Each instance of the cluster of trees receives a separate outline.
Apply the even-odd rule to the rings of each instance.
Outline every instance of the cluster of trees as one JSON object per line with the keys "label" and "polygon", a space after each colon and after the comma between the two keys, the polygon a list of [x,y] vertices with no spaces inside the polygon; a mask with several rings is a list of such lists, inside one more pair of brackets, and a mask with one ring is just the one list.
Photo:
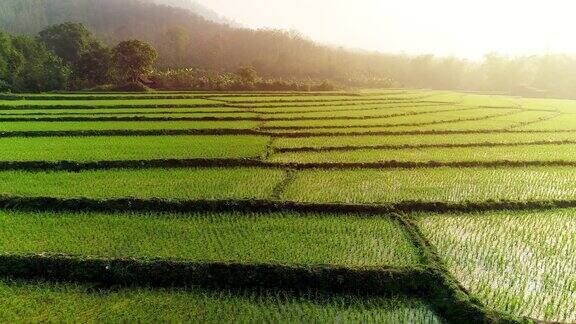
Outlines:
{"label": "cluster of trees", "polygon": [[303,80],[265,79],[261,78],[255,68],[251,66],[242,66],[235,73],[209,71],[200,69],[171,69],[160,71],[155,71],[150,77],[154,82],[154,87],[158,89],[167,90],[216,90],[239,91],[250,90],[273,91],[332,91],[336,89],[336,85],[327,81],[320,82],[312,80]]}
{"label": "cluster of trees", "polygon": [[151,72],[157,56],[155,49],[150,45],[136,40],[124,41],[111,49],[96,39],[84,25],[77,23],[64,23],[43,29],[36,38],[25,36],[13,36],[0,32],[0,91],[31,92],[72,89],[81,89],[113,82],[120,83],[136,81],[139,76]]}
{"label": "cluster of trees", "polygon": [[37,91],[58,89],[62,89],[67,83],[70,73],[69,68],[63,63],[62,59],[49,50],[44,44],[33,38],[24,36],[20,36],[12,37],[4,33],[0,32],[0,91]]}
{"label": "cluster of trees", "polygon": [[414,57],[402,57],[391,66],[389,75],[399,84],[408,86],[441,89],[471,90],[497,92],[518,95],[563,98],[576,98],[576,56],[570,55],[553,54],[537,56],[522,56],[512,57],[496,54],[490,54],[485,56],[483,60],[476,62],[454,58],[440,58],[429,55],[425,55]]}

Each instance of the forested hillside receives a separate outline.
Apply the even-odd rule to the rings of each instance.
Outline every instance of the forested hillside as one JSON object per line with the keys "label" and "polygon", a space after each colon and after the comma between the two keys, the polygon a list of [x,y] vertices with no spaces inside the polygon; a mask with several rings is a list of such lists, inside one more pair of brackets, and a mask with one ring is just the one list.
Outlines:
{"label": "forested hillside", "polygon": [[282,31],[258,31],[231,27],[209,21],[190,11],[166,6],[160,6],[137,0],[5,0],[0,3],[0,28],[12,33],[35,34],[44,27],[71,20],[82,22],[108,43],[115,43],[121,40],[136,38],[152,43],[160,55],[159,66],[163,68],[198,67],[214,70],[236,70],[239,65],[252,64],[263,76],[294,78],[346,78],[353,74],[368,76],[376,75],[382,77],[387,76],[386,65],[377,66],[365,56],[318,45],[297,35]]}
{"label": "forested hillside", "polygon": [[179,8],[187,9],[201,16],[210,21],[226,24],[236,27],[240,27],[240,25],[232,20],[225,17],[214,11],[209,8],[207,8],[194,0],[143,0],[148,1],[158,4],[171,6]]}
{"label": "forested hillside", "polygon": [[[180,0],[3,0],[0,3],[0,28],[10,33],[34,35],[45,27],[68,21],[82,22],[102,40],[112,46],[123,40],[138,39],[151,43],[160,54],[156,65],[160,70],[186,68],[192,68],[220,72],[236,72],[239,66],[252,65],[263,78],[297,80],[328,80],[345,85],[381,87],[390,85],[441,89],[485,90],[517,94],[575,98],[576,57],[564,55],[552,55],[511,58],[498,55],[489,55],[481,62],[471,62],[457,58],[438,58],[430,55],[410,56],[353,51],[321,45],[292,32],[273,30],[254,30],[236,27],[208,20],[190,10],[151,3],[160,2],[185,7],[189,2]],[[189,8],[194,9],[192,1]]]}

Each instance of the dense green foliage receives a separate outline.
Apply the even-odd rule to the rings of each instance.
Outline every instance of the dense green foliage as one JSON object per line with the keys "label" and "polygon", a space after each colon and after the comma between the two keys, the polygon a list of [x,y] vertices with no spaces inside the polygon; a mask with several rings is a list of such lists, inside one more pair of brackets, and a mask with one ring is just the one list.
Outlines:
{"label": "dense green foliage", "polygon": [[71,67],[73,73],[72,88],[80,88],[105,83],[110,81],[111,66],[110,65],[110,53],[108,48],[100,43],[83,24],[68,22],[62,24],[49,27],[43,30],[39,34],[39,38],[44,44],[61,58]]}
{"label": "dense green foliage", "polygon": [[118,76],[121,82],[132,80],[136,81],[137,77],[151,72],[153,63],[156,57],[155,50],[148,44],[138,41],[129,41],[121,43],[111,51],[92,36],[89,30],[83,24],[67,22],[49,27],[40,32],[37,39],[24,36],[9,36],[0,31],[0,91],[29,92],[35,92],[84,88],[106,83],[112,81],[112,73]]}
{"label": "dense green foliage", "polygon": [[153,65],[157,57],[157,52],[151,45],[137,40],[132,40],[119,43],[112,51],[112,61],[120,79],[126,81],[137,82],[139,77],[151,73],[153,68]]}
{"label": "dense green foliage", "polygon": [[0,91],[44,91],[62,89],[67,87],[70,72],[68,68],[61,59],[52,52],[42,43],[32,38],[25,36],[10,36],[0,31]]}

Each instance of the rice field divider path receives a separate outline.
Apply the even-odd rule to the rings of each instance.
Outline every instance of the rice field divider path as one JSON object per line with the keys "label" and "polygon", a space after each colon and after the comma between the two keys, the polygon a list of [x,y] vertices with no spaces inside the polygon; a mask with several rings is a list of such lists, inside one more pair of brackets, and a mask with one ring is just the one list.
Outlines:
{"label": "rice field divider path", "polygon": [[[446,120],[440,120],[427,122],[409,123],[382,124],[368,125],[332,125],[310,126],[263,126],[258,129],[261,130],[303,130],[326,129],[331,129],[360,128],[364,129],[377,128],[387,128],[411,126],[421,126],[434,125],[449,124],[470,121],[481,121],[499,117],[511,116],[523,112],[522,110],[490,115],[480,117],[462,118]],[[367,118],[359,118],[363,120]]]}
{"label": "rice field divider path", "polygon": [[[57,115],[41,115],[44,117],[34,117],[37,115],[32,115],[28,117],[22,117],[26,115],[20,115],[8,117],[0,116],[0,123],[15,122],[89,122],[98,121],[96,122],[109,121],[113,122],[122,121],[258,121],[262,122],[279,121],[306,121],[329,120],[359,120],[384,119],[396,117],[432,114],[440,112],[445,112],[475,110],[479,108],[462,108],[458,109],[437,110],[421,112],[409,112],[394,114],[373,115],[363,116],[307,116],[279,117],[259,116],[229,116],[225,117],[217,116],[186,117],[160,116],[150,117],[149,114],[158,115],[164,113],[149,113],[133,114],[130,116],[117,116],[117,114],[111,114],[115,116],[96,116],[89,114],[85,114],[81,116]],[[248,110],[246,112],[252,113],[252,111]],[[277,129],[286,129],[284,128],[274,128]],[[47,116],[55,116],[53,117],[45,117]],[[267,128],[263,126],[260,128]]]}

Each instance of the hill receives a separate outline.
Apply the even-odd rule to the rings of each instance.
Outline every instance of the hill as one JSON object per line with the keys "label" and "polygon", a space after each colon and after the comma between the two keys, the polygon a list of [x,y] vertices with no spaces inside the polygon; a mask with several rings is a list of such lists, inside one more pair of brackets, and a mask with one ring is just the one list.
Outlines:
{"label": "hill", "polygon": [[[263,76],[286,78],[347,79],[362,70],[362,77],[387,77],[389,64],[382,64],[381,56],[378,60],[373,60],[371,54],[359,54],[319,45],[294,33],[275,30],[254,30],[234,27],[224,24],[213,22],[190,10],[162,5],[140,0],[100,0],[96,2],[89,0],[5,0],[0,3],[0,28],[12,33],[21,34],[35,34],[44,27],[68,21],[77,21],[85,24],[107,43],[114,44],[121,40],[136,38],[150,42],[157,48],[160,55],[159,66],[164,68],[196,67],[218,71],[232,71],[245,64],[254,65]],[[151,0],[175,4],[177,0]]]}
{"label": "hill", "polygon": [[45,27],[67,21],[83,22],[101,39],[111,45],[127,39],[139,39],[151,43],[158,51],[160,56],[157,64],[160,69],[197,68],[212,72],[234,72],[242,65],[252,65],[263,77],[288,80],[329,80],[346,85],[376,87],[388,86],[394,80],[394,84],[419,88],[479,90],[533,96],[545,96],[561,98],[575,98],[574,79],[576,72],[576,56],[554,55],[515,57],[488,55],[482,62],[476,63],[452,57],[438,58],[430,55],[410,56],[355,51],[322,45],[292,32],[277,30],[253,30],[222,22],[217,14],[197,6],[194,2],[183,0],[1,0],[0,5],[0,28],[11,33],[34,35]]}
{"label": "hill", "polygon": [[195,1],[191,0],[146,0],[157,4],[170,6],[189,10],[201,16],[210,21],[218,23],[225,24],[236,27],[241,27],[239,24],[232,20],[222,16],[216,12],[206,7]]}

